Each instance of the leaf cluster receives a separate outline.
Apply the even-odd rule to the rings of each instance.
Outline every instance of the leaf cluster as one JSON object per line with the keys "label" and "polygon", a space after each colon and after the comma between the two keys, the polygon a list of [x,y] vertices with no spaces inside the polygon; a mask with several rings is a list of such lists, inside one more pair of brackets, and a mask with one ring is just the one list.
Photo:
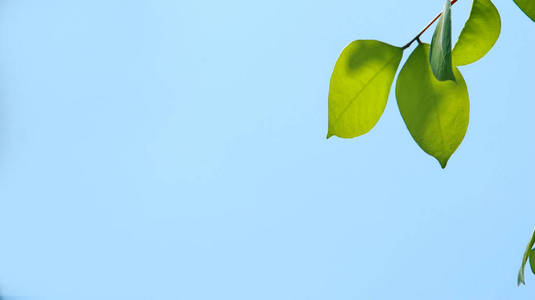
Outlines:
{"label": "leaf cluster", "polygon": [[521,267],[518,276],[517,283],[518,285],[525,284],[525,274],[524,276],[525,271],[524,270],[529,258],[529,261],[532,273],[535,274],[535,251],[534,247],[535,243],[535,232],[527,246],[523,256]]}
{"label": "leaf cluster", "polygon": [[[446,0],[430,45],[421,42],[418,35],[415,39],[419,44],[408,58],[398,75],[395,92],[400,113],[412,137],[422,150],[437,159],[441,166],[445,168],[449,159],[459,146],[464,138],[468,127],[470,106],[467,85],[458,67],[470,64],[482,58],[494,46],[500,34],[501,26],[500,15],[491,0],[474,0],[470,15],[454,47],[452,47],[451,16],[451,4],[457,1]],[[329,118],[327,138],[334,136],[345,138],[354,138],[369,132],[376,124],[384,111],[390,91],[405,50],[410,44],[404,47],[398,47],[374,40],[358,40],[349,44],[342,52],[335,65],[331,79],[329,93]]]}
{"label": "leaf cluster", "polygon": [[[437,159],[444,169],[449,159],[462,142],[467,130],[469,119],[469,99],[467,85],[458,67],[474,63],[488,53],[499,37],[501,28],[500,15],[491,0],[473,0],[471,13],[455,45],[452,50],[451,15],[451,6],[458,0],[446,0],[430,44],[421,43],[420,36],[436,19],[410,42],[401,48],[374,40],[357,40],[348,45],[343,51],[337,61],[331,78],[329,93],[329,117],[327,138],[334,136],[345,138],[353,138],[369,132],[376,124],[384,111],[390,90],[405,50],[415,41],[419,43],[407,60],[398,76],[395,92],[400,113],[411,135],[421,149]],[[518,285],[525,283],[525,267],[528,261],[532,271],[535,275],[535,232],[524,253],[518,277]],[[531,20],[535,21],[535,0],[513,0],[517,5]]]}

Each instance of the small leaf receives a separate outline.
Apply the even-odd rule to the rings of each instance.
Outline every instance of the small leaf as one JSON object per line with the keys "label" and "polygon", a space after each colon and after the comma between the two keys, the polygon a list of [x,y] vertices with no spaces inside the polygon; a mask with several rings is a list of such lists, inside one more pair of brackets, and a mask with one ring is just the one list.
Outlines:
{"label": "small leaf", "polygon": [[349,44],[343,51],[337,61],[331,78],[329,94],[329,122],[327,138],[334,135],[344,138],[353,138],[364,134],[371,130],[378,121],[384,111],[393,80],[402,57],[403,49],[385,43],[373,40],[358,40]]}
{"label": "small leaf", "polygon": [[523,256],[521,267],[519,271],[517,284],[519,285],[521,284],[525,284],[525,276],[524,274],[525,266],[527,262],[533,247],[535,243],[535,231],[530,241],[527,246]]}
{"label": "small leaf", "polygon": [[446,0],[446,2],[432,38],[430,54],[430,62],[432,71],[436,78],[441,81],[449,80],[456,81],[455,77],[453,73],[453,69],[451,53],[451,49],[452,45],[451,40],[451,7],[450,0]]}
{"label": "small leaf", "polygon": [[535,22],[535,1],[531,0],[514,0],[514,1],[521,10],[530,18]]}
{"label": "small leaf", "polygon": [[535,274],[535,249],[533,249],[530,251],[529,260],[531,269],[533,274]]}
{"label": "small leaf", "polygon": [[415,141],[424,151],[437,159],[444,169],[450,157],[461,143],[467,130],[469,119],[469,102],[467,86],[461,74],[457,68],[453,70],[457,83],[450,81],[438,81],[433,74],[428,60],[429,50],[429,44],[420,44],[410,56],[399,74],[396,89],[396,97],[401,114],[408,129]]}
{"label": "small leaf", "polygon": [[470,64],[482,58],[493,46],[496,42],[500,34],[501,26],[501,22],[499,12],[490,0],[474,0],[471,12],[469,18],[466,23],[452,52],[452,58],[454,66],[460,66]]}

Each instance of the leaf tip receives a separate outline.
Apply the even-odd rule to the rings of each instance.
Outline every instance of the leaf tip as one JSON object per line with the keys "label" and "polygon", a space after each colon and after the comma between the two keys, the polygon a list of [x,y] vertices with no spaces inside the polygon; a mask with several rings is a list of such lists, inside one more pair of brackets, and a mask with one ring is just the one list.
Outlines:
{"label": "leaf tip", "polygon": [[525,285],[524,277],[522,273],[522,270],[521,270],[518,275],[517,285],[519,286],[524,285]]}
{"label": "leaf tip", "polygon": [[457,83],[457,81],[453,72],[453,70],[447,71],[436,70],[435,67],[432,66],[432,71],[434,76],[437,80],[442,82],[447,81],[453,81],[451,82]]}
{"label": "leaf tip", "polygon": [[449,157],[444,159],[437,158],[437,160],[438,160],[440,164],[442,169],[444,170],[446,167],[449,160]]}

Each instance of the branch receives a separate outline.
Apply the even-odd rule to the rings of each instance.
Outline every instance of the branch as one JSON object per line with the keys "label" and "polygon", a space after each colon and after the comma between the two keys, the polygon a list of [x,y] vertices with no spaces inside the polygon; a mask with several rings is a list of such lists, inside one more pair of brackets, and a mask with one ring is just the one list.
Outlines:
{"label": "branch", "polygon": [[[442,15],[442,12],[440,12],[427,26],[410,41],[405,45],[402,47],[400,48],[404,49],[408,48],[414,41],[419,41],[417,42],[421,43],[420,38],[423,33],[428,29],[430,28],[432,24],[438,20]],[[451,5],[453,5],[459,0],[451,0]]]}

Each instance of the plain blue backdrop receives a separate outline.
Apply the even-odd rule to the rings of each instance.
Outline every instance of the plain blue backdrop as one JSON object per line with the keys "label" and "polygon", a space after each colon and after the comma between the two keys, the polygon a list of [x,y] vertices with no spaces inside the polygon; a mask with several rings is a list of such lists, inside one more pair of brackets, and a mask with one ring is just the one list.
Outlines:
{"label": "plain blue backdrop", "polygon": [[[360,299],[534,299],[535,277],[528,272],[526,287],[517,288],[516,277],[522,254],[535,225],[534,176],[535,81],[535,25],[509,0],[495,0],[502,17],[502,35],[493,50],[481,61],[461,69],[469,86],[472,119],[465,140],[444,170],[412,140],[400,116],[393,92],[381,121],[369,134],[353,140],[327,139],[327,96],[331,71],[341,50],[354,39],[378,39],[401,47],[443,8],[443,0],[226,1],[136,0],[0,0],[0,290],[6,299],[84,300],[89,299],[339,300]],[[472,1],[461,0],[453,8],[454,37],[458,35],[468,15]],[[430,41],[431,31],[422,39]]]}

